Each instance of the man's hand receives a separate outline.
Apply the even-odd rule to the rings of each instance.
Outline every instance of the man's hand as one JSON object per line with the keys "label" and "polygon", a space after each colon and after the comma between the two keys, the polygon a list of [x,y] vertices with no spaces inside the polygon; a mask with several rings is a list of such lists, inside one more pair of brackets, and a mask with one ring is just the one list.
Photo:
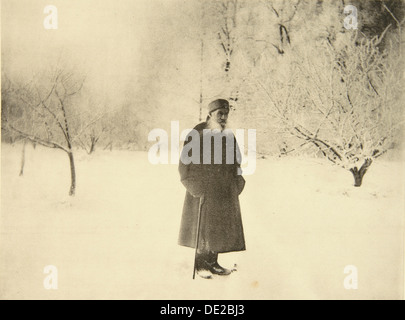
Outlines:
{"label": "man's hand", "polygon": [[239,195],[243,192],[246,182],[244,178],[242,176],[238,175],[236,178],[236,186],[238,195]]}
{"label": "man's hand", "polygon": [[196,198],[200,198],[203,197],[204,193],[204,190],[201,182],[196,180],[197,179],[186,179],[182,180],[182,182],[185,187],[190,194],[194,197]]}

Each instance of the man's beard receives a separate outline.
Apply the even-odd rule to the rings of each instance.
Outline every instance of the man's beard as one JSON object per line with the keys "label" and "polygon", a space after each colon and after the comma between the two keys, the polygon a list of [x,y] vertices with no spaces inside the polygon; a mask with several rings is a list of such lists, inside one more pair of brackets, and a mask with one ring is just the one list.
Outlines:
{"label": "man's beard", "polygon": [[227,122],[224,122],[220,123],[215,120],[216,119],[210,118],[207,123],[207,128],[211,130],[218,130],[222,131],[227,129],[228,127],[228,126]]}

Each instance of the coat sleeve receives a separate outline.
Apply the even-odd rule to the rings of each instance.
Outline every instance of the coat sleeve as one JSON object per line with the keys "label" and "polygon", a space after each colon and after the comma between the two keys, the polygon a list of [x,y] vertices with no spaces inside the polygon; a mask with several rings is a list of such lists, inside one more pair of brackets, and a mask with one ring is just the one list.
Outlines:
{"label": "coat sleeve", "polygon": [[[183,163],[182,159],[186,158],[192,154],[187,155],[185,148],[183,148],[180,159],[179,164],[179,168],[180,178],[182,183],[190,194],[195,197],[201,197],[204,193],[204,189],[201,169],[201,165],[192,163],[188,164]],[[192,140],[191,136],[188,136],[184,144],[185,147]],[[189,152],[192,153],[191,149]]]}
{"label": "coat sleeve", "polygon": [[239,195],[243,192],[246,182],[242,175],[239,175],[238,172],[241,167],[242,157],[242,153],[241,155],[240,149],[236,140],[236,137],[234,142],[235,148],[235,158],[234,156],[235,162],[235,176],[237,191],[238,195]]}

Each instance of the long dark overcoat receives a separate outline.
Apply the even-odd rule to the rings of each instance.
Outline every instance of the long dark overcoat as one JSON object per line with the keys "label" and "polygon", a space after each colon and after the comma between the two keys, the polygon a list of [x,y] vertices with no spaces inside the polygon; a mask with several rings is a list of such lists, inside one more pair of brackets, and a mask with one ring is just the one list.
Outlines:
{"label": "long dark overcoat", "polygon": [[[188,148],[184,148],[180,159],[179,170],[181,181],[187,190],[184,204],[179,237],[179,245],[194,248],[196,243],[199,206],[201,196],[204,200],[201,210],[200,234],[198,248],[202,250],[220,253],[245,250],[245,243],[239,199],[239,195],[243,191],[245,184],[244,178],[237,173],[240,166],[240,153],[236,140],[232,134],[233,144],[234,160],[232,164],[226,164],[226,146],[233,147],[226,138],[222,138],[222,164],[214,164],[214,151],[214,138],[211,145],[211,161],[207,164],[203,163],[204,148],[203,135],[204,129],[207,129],[207,123],[203,122],[194,128],[200,138],[200,163],[184,164],[182,160],[186,154],[191,157],[193,151]],[[193,140],[189,134],[185,142],[185,147]],[[218,129],[215,134],[221,134]]]}

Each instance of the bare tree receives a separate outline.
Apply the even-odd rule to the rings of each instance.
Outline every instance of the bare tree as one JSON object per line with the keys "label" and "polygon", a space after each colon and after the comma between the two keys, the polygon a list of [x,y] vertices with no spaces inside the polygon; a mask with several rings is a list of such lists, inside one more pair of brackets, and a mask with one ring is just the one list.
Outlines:
{"label": "bare tree", "polygon": [[119,125],[112,123],[112,115],[115,111],[107,111],[105,106],[100,103],[89,102],[84,110],[74,117],[74,126],[75,135],[71,142],[77,145],[86,151],[89,155],[95,152],[97,145],[104,140],[110,138],[115,125]]}
{"label": "bare tree", "polygon": [[398,20],[398,18],[393,11],[389,8],[385,2],[386,1],[382,1],[382,5],[383,7],[389,14],[391,16],[395,22],[398,32],[398,39],[399,47],[398,45],[399,51],[399,58],[402,58],[402,26],[403,26],[405,22],[405,18],[401,21]]}
{"label": "bare tree", "polygon": [[262,41],[270,43],[277,51],[277,53],[282,55],[285,54],[285,48],[291,44],[290,28],[289,23],[293,20],[297,13],[301,0],[289,1],[281,0],[283,1],[272,1],[264,0],[263,2],[266,8],[272,12],[274,21],[277,21],[277,27],[278,37],[274,39],[257,39],[257,41]]}
{"label": "bare tree", "polygon": [[76,188],[76,174],[73,150],[73,141],[70,124],[70,117],[69,108],[74,101],[74,97],[78,95],[83,86],[85,78],[77,79],[73,73],[57,68],[47,75],[34,77],[29,83],[20,84],[12,82],[14,105],[19,105],[20,114],[15,115],[6,112],[2,114],[2,127],[17,134],[25,139],[49,148],[59,149],[65,152],[68,156],[70,165],[71,179],[71,185],[69,191],[69,195],[74,196]]}
{"label": "bare tree", "polygon": [[236,102],[238,99],[238,87],[241,80],[238,70],[237,55],[241,49],[247,37],[247,26],[250,21],[247,12],[251,11],[254,5],[248,6],[245,0],[216,0],[214,1],[204,2],[203,9],[205,13],[203,17],[202,26],[206,31],[205,40],[207,51],[214,49],[216,53],[215,63],[210,63],[217,67],[205,73],[210,82],[221,83],[221,86],[226,93],[231,101]]}

